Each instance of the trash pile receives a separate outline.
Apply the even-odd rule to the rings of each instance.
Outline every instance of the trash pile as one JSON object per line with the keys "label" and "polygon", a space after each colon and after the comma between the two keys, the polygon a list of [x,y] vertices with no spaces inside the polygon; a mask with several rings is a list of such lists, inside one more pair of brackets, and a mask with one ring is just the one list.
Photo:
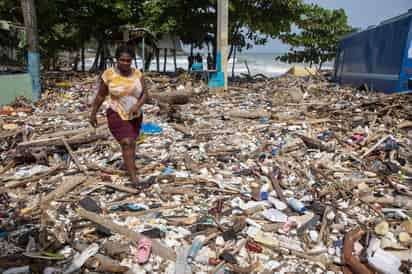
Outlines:
{"label": "trash pile", "polygon": [[60,80],[51,75],[47,77],[47,90],[38,106],[33,107],[22,99],[0,110],[0,272],[5,273],[327,273],[412,273],[412,94],[408,93],[385,95],[343,88],[325,81],[322,75],[300,78],[286,75],[282,77],[232,82],[227,92],[208,91],[206,85],[183,75],[177,78],[153,74],[146,77],[151,97],[145,108],[143,132],[137,143],[136,163],[141,179],[141,189],[130,188],[119,146],[111,136],[102,111],[97,129],[91,128],[88,121],[88,110],[96,90],[96,76],[72,75]]}

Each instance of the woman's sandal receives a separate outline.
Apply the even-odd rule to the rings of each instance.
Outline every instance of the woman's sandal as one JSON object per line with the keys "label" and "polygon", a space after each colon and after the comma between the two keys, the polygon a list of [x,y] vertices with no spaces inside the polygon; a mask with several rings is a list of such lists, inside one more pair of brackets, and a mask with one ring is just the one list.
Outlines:
{"label": "woman's sandal", "polygon": [[143,237],[138,241],[137,248],[136,256],[138,264],[143,264],[147,263],[150,257],[151,252],[152,242],[149,238]]}

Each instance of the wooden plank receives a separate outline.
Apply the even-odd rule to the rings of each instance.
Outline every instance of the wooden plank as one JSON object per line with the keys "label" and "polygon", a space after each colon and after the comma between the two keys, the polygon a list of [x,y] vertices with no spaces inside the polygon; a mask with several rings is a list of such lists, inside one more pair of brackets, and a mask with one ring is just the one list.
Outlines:
{"label": "wooden plank", "polygon": [[81,165],[79,160],[77,156],[71,148],[69,144],[67,143],[66,139],[62,138],[62,141],[64,145],[69,153],[71,157],[75,163],[78,169],[87,175],[88,175],[88,173],[86,169]]}
{"label": "wooden plank", "polygon": [[81,176],[67,176],[69,177],[65,177],[63,181],[55,190],[51,192],[43,198],[41,202],[43,206],[47,206],[50,202],[63,196],[74,189],[78,186],[85,182],[88,178],[89,177]]}
{"label": "wooden plank", "polygon": [[[63,139],[59,137],[57,138],[43,139],[32,141],[19,143],[18,146],[19,149],[30,147],[52,146],[64,146],[64,144],[62,140]],[[93,136],[78,138],[73,138],[67,139],[67,143],[71,145],[85,144],[88,143],[94,142],[98,140],[105,139],[109,136],[107,135],[91,135]]]}
{"label": "wooden plank", "polygon": [[282,202],[287,203],[287,202],[283,194],[283,192],[281,188],[280,184],[277,177],[277,173],[275,169],[269,174],[270,180],[271,180],[273,189],[276,191],[278,197]]}
{"label": "wooden plank", "polygon": [[[93,222],[94,223],[99,224],[111,230],[111,232],[120,234],[135,242],[137,242],[145,236],[141,234],[131,230],[126,227],[115,224],[115,223],[107,218],[102,217],[92,212],[86,210],[82,208],[78,208],[76,211],[80,216]],[[152,252],[157,255],[167,260],[176,261],[176,254],[173,249],[166,246],[157,240],[152,239]]]}
{"label": "wooden plank", "polygon": [[103,185],[107,187],[115,189],[119,191],[124,192],[135,194],[139,194],[140,192],[139,190],[124,186],[119,184],[115,184],[111,183],[101,182],[100,185]]}

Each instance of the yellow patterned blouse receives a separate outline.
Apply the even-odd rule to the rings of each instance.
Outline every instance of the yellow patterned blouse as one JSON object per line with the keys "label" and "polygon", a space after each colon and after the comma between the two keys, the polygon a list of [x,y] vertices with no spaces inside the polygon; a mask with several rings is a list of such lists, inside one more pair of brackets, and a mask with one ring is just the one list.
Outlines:
{"label": "yellow patterned blouse", "polygon": [[121,75],[116,68],[108,68],[102,75],[102,79],[108,87],[109,95],[109,107],[113,110],[117,112],[120,117],[124,120],[131,120],[141,115],[141,109],[138,114],[133,115],[130,111],[134,104],[135,106],[143,91],[142,87],[141,82],[142,73],[136,68],[131,75],[127,77]]}

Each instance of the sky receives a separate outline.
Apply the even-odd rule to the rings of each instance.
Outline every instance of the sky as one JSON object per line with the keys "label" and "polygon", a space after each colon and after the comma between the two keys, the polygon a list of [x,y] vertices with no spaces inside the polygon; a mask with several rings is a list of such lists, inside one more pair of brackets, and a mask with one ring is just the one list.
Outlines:
{"label": "sky", "polygon": [[[326,8],[333,9],[343,8],[345,11],[348,17],[349,24],[354,27],[364,29],[369,26],[378,24],[382,21],[406,12],[410,9],[412,9],[412,0],[303,0],[307,3],[314,3]],[[272,40],[263,46],[256,46],[247,52],[257,52],[278,53],[287,51],[289,47],[278,40]]]}

